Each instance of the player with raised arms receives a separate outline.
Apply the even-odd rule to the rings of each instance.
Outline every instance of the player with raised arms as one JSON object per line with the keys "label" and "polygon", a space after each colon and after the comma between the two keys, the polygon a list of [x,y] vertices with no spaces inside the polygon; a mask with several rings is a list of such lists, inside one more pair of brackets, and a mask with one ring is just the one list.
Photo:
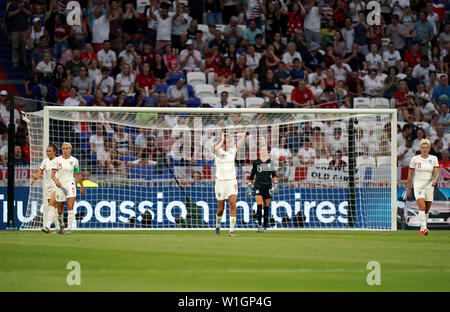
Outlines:
{"label": "player with raised arms", "polygon": [[62,230],[56,217],[57,213],[55,194],[55,184],[51,177],[52,175],[53,162],[56,158],[57,147],[55,143],[50,143],[47,148],[46,151],[47,158],[43,160],[39,169],[34,176],[30,182],[31,186],[33,185],[36,180],[40,178],[43,173],[43,182],[44,202],[45,208],[47,211],[45,220],[43,220],[43,225],[42,232],[49,233],[52,222],[55,221],[55,225],[59,234]]}
{"label": "player with raised arms", "polygon": [[74,172],[77,180],[81,186],[81,194],[85,195],[85,190],[82,179],[80,174],[79,163],[77,159],[71,155],[72,147],[70,143],[66,142],[62,144],[62,155],[56,158],[53,164],[52,173],[52,178],[56,186],[55,194],[58,207],[58,218],[62,231],[62,235],[64,232],[64,224],[63,220],[64,204],[67,200],[68,220],[68,227],[67,234],[70,235],[74,218],[74,213],[73,209],[76,196],[76,186],[74,178]]}
{"label": "player with raised arms", "polygon": [[[260,150],[260,157],[254,161],[251,173],[247,182],[247,197],[250,197],[252,192],[252,186],[254,186],[255,200],[257,204],[258,232],[267,231],[269,216],[269,207],[270,209],[271,196],[278,191],[278,181],[273,164],[269,158],[268,148],[264,145]],[[264,206],[264,228],[263,230],[261,222],[262,216],[262,210]]]}
{"label": "player with raised arms", "polygon": [[[434,189],[439,178],[439,165],[437,157],[429,154],[431,146],[429,139],[422,139],[420,142],[420,155],[415,156],[411,159],[409,169],[407,180],[407,196],[411,198],[411,184],[413,173],[415,173],[413,182],[414,186],[414,193],[419,209],[420,231],[420,236],[428,235],[427,223],[430,209],[433,201]],[[434,174],[434,180],[433,177],[433,172]]]}
{"label": "player with raised arms", "polygon": [[216,225],[215,234],[220,235],[220,224],[225,207],[225,200],[229,199],[230,211],[230,230],[229,235],[234,237],[234,229],[236,221],[236,205],[238,190],[236,169],[235,166],[235,160],[238,148],[245,142],[246,133],[233,134],[232,137],[239,137],[236,143],[232,145],[232,138],[223,132],[222,135],[221,141],[214,146],[214,158],[216,167],[215,180],[215,193],[218,203],[218,207],[216,215]]}

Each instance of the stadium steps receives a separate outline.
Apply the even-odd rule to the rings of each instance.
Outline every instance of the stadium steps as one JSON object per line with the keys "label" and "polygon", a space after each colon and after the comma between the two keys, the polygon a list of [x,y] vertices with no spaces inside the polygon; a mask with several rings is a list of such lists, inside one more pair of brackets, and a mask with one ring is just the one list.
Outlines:
{"label": "stadium steps", "polygon": [[24,85],[27,74],[25,68],[12,68],[12,60],[11,49],[9,45],[7,36],[3,33],[0,33],[0,90],[7,90],[9,94],[14,94],[18,96],[25,96],[25,89]]}

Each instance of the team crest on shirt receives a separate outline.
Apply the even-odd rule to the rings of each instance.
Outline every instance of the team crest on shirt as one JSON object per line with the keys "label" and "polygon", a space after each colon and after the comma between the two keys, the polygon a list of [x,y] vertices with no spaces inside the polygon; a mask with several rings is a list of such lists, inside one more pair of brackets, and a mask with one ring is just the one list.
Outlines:
{"label": "team crest on shirt", "polygon": [[71,160],[70,163],[71,167],[73,164],[73,162]]}
{"label": "team crest on shirt", "polygon": [[418,194],[421,195],[422,193],[423,192],[419,191]]}
{"label": "team crest on shirt", "polygon": [[432,162],[431,158],[428,162],[431,164]]}
{"label": "team crest on shirt", "polygon": [[218,193],[218,197],[221,197],[221,193]]}

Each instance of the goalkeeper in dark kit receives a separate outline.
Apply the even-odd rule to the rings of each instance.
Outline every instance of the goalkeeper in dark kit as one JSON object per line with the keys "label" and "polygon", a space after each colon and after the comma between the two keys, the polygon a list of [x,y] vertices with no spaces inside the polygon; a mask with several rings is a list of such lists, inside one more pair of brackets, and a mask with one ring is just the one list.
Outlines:
{"label": "goalkeeper in dark kit", "polygon": [[[247,197],[251,197],[252,191],[252,187],[254,187],[255,198],[257,205],[258,232],[267,231],[269,216],[269,212],[271,196],[278,192],[278,182],[275,170],[274,165],[269,158],[269,155],[267,147],[261,147],[260,152],[260,157],[253,162],[253,166],[247,185],[247,189],[246,193]],[[262,211],[264,207],[264,221],[263,228],[261,223],[262,219]]]}

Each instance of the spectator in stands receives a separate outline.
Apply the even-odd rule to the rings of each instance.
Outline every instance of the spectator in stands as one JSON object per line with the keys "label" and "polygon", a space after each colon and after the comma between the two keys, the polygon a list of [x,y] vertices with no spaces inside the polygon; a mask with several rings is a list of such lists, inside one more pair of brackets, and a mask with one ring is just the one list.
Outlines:
{"label": "spectator in stands", "polygon": [[[278,164],[278,166],[276,169],[277,176],[279,184],[280,187],[288,185],[290,181],[290,178],[292,174],[292,170],[293,168],[286,163],[286,157],[282,156],[280,156]],[[289,158],[292,159],[292,158],[293,157]]]}
{"label": "spectator in stands", "polygon": [[123,125],[117,125],[116,129],[116,133],[113,135],[112,140],[113,138],[112,145],[113,143],[112,149],[116,151],[121,155],[129,155],[134,151],[133,144],[133,140],[131,136],[131,134],[126,133]]}
{"label": "spectator in stands", "polygon": [[118,56],[120,58],[124,59],[125,61],[128,65],[132,66],[133,64],[134,59],[137,54],[135,51],[135,47],[132,41],[131,40],[127,40],[126,45],[126,49],[120,52]]}
{"label": "spectator in stands", "polygon": [[442,160],[442,155],[441,151],[443,150],[444,145],[441,139],[436,139],[431,142],[433,142],[431,147],[430,154],[431,155],[435,156],[439,159],[437,160]]}
{"label": "spectator in stands", "polygon": [[340,150],[342,155],[347,155],[347,152],[346,143],[342,134],[342,129],[339,127],[335,127],[333,131],[333,135],[329,137],[328,136],[327,142],[328,148],[331,152],[332,155],[338,151],[336,150]]}
{"label": "spectator in stands", "polygon": [[95,53],[93,46],[91,43],[86,43],[84,51],[82,51],[81,55],[81,59],[83,63],[87,66],[89,66],[88,65],[92,59],[94,59],[98,61],[98,57],[97,53]]}
{"label": "spectator in stands", "polygon": [[307,51],[304,52],[303,63],[308,65],[305,65],[305,69],[309,72],[315,72],[317,67],[325,66],[324,65],[324,59],[323,55],[319,52],[320,45],[315,42],[312,42],[309,47]]}
{"label": "spectator in stands", "polygon": [[179,56],[180,62],[180,69],[183,71],[187,73],[193,71],[200,71],[200,70],[202,63],[202,59],[201,54],[199,51],[195,50],[193,44],[192,40],[188,40],[187,43],[187,48],[181,51]]}
{"label": "spectator in stands", "polygon": [[106,145],[107,136],[106,131],[102,125],[103,124],[98,123],[96,126],[95,134],[91,135],[90,139],[89,140],[90,148],[91,152],[95,154],[98,165],[102,167],[106,167],[106,162],[108,158],[108,154],[107,150]]}
{"label": "spectator in stands", "polygon": [[344,87],[348,94],[351,98],[356,97],[362,97],[363,93],[364,86],[363,84],[363,80],[359,78],[359,72],[357,71],[352,71],[350,75],[345,81],[344,83]]}
{"label": "spectator in stands", "polygon": [[20,167],[27,166],[28,164],[26,160],[23,156],[22,150],[21,146],[17,145],[15,145],[14,150],[14,167]]}
{"label": "spectator in stands", "polygon": [[[123,91],[121,91],[118,95],[116,99],[112,101],[111,106],[116,107],[130,107],[131,105],[131,104],[127,99],[127,92]],[[100,95],[103,97],[103,94]]]}
{"label": "spectator in stands", "polygon": [[414,93],[418,92],[417,91],[417,87],[419,83],[419,81],[417,78],[413,77],[413,68],[410,66],[408,66],[405,71],[406,77],[402,80],[406,82],[408,90]]}
{"label": "spectator in stands", "polygon": [[315,154],[316,158],[325,158],[327,159],[331,157],[330,151],[328,148],[327,140],[324,135],[321,131],[320,127],[316,127],[313,129],[313,133],[310,139],[311,148],[315,150]]}
{"label": "spectator in stands", "polygon": [[101,71],[99,67],[98,66],[98,60],[94,59],[91,59],[88,64],[88,75],[90,79],[94,82],[96,81],[97,77],[101,77]]}
{"label": "spectator in stands", "polygon": [[424,55],[428,55],[430,50],[429,43],[433,40],[434,36],[434,32],[433,25],[427,21],[427,13],[424,11],[419,11],[419,19],[414,25],[414,30],[416,34],[416,40],[418,41],[420,50]]}
{"label": "spectator in stands", "polygon": [[450,133],[450,115],[448,107],[448,104],[445,102],[441,102],[439,106],[440,110],[440,112],[438,120],[438,124],[444,127],[444,129],[446,133]]}
{"label": "spectator in stands", "polygon": [[405,145],[406,139],[411,133],[412,135],[413,130],[411,126],[412,125],[405,124],[402,129],[400,133],[397,136],[397,144],[399,147]]}
{"label": "spectator in stands", "polygon": [[34,17],[32,20],[32,25],[28,28],[23,37],[23,42],[24,40],[25,47],[27,50],[27,56],[30,56],[34,49],[38,48],[39,46],[41,36],[42,37],[46,37],[47,41],[49,37],[49,34],[47,30],[43,27],[41,19],[38,17]]}
{"label": "spectator in stands", "polygon": [[178,106],[178,107],[182,106],[186,107],[187,106],[188,96],[188,90],[186,86],[185,87],[185,82],[184,78],[180,78],[182,79],[179,79],[176,85],[174,85],[170,86],[167,90],[167,98],[170,106],[175,107],[173,106]]}
{"label": "spectator in stands", "polygon": [[402,59],[399,52],[396,48],[395,44],[391,41],[388,45],[388,50],[383,53],[383,59],[385,72],[386,70],[392,67],[396,67],[397,71],[402,71]]}
{"label": "spectator in stands", "polygon": [[443,58],[440,47],[436,45],[433,45],[431,50],[430,59],[432,65],[436,68],[438,72],[444,72],[444,63]]}
{"label": "spectator in stands", "polygon": [[168,10],[170,5],[167,3],[161,3],[160,8],[158,12],[153,12],[153,8],[154,7],[150,6],[149,14],[150,18],[156,21],[156,45],[155,49],[156,53],[162,54],[165,50],[166,46],[171,43],[171,37],[173,22],[178,18],[181,13],[181,9],[177,9],[175,13],[169,14]]}
{"label": "spectator in stands", "polygon": [[151,71],[153,74],[155,78],[155,83],[158,84],[166,84],[169,77],[169,70],[162,57],[161,54],[157,53],[156,52],[154,62],[151,66]]}
{"label": "spectator in stands", "polygon": [[117,58],[116,53],[112,50],[110,49],[111,45],[109,40],[105,40],[104,42],[103,40],[103,49],[97,52],[97,55],[99,63],[99,67],[101,68],[105,67],[109,70],[117,66]]}
{"label": "spectator in stands", "polygon": [[287,47],[287,51],[283,54],[282,61],[284,64],[286,68],[286,70],[290,71],[293,67],[294,59],[299,59],[300,63],[302,60],[301,54],[296,50],[296,48],[295,43],[291,42],[290,42]]}
{"label": "spectator in stands", "polygon": [[375,69],[369,69],[368,75],[364,76],[363,80],[364,82],[364,93],[366,96],[373,97],[378,97],[382,96],[383,89],[383,85],[380,79],[377,75],[377,70]]}
{"label": "spectator in stands", "polygon": [[[110,6],[108,0],[103,3],[96,3],[94,7],[93,1],[89,0],[89,7],[88,14],[90,18],[89,25],[91,29],[92,35],[92,41],[94,49],[97,53],[104,48],[103,45],[105,41],[109,39],[110,27],[110,21],[111,11]],[[106,3],[106,9],[102,6]]]}
{"label": "spectator in stands", "polygon": [[299,148],[298,153],[298,160],[301,166],[309,166],[314,165],[314,163],[316,155],[315,151],[311,146],[309,138],[305,138],[303,144],[303,146]]}
{"label": "spectator in stands", "polygon": [[419,95],[419,108],[421,121],[424,121],[428,123],[432,120],[433,114],[437,114],[438,113],[435,108],[428,95],[428,94],[424,93]]}
{"label": "spectator in stands", "polygon": [[256,79],[252,70],[250,67],[246,67],[243,72],[242,77],[243,78],[240,78],[236,88],[238,93],[245,99],[245,98],[249,97],[253,97],[257,95],[260,89],[258,80]]}
{"label": "spectator in stands", "polygon": [[270,156],[274,161],[275,166],[277,166],[278,165],[277,160],[282,156],[286,158],[291,157],[292,153],[287,144],[287,138],[284,136],[280,136],[279,141],[279,146],[277,146],[273,145],[270,152]]}
{"label": "spectator in stands", "polygon": [[272,69],[267,70],[267,71],[265,79],[263,79],[260,86],[261,94],[263,96],[269,96],[272,94],[276,95],[275,96],[279,93],[281,89],[281,85],[277,79]]}
{"label": "spectator in stands", "polygon": [[109,76],[109,70],[107,67],[103,67],[102,70],[102,75],[101,77],[97,77],[97,79],[95,82],[95,86],[96,90],[101,90],[103,94],[103,96],[110,96],[113,94],[114,84],[114,80],[113,78]]}
{"label": "spectator in stands", "polygon": [[54,61],[51,58],[51,56],[49,52],[45,52],[44,55],[43,60],[36,65],[35,71],[39,72],[40,73],[44,76],[47,76],[51,74],[54,70],[56,65]]}
{"label": "spectator in stands", "polygon": [[433,142],[438,139],[440,139],[441,140],[443,145],[446,149],[450,148],[450,133],[445,131],[444,125],[442,124],[438,124],[436,128],[436,134],[433,136],[432,136],[430,140]]}
{"label": "spectator in stands", "polygon": [[443,44],[445,47],[450,41],[450,22],[446,22],[444,27],[444,31],[440,33],[439,37],[438,42]]}
{"label": "spectator in stands", "polygon": [[43,36],[42,35],[39,39],[39,43],[37,47],[31,50],[31,58],[30,56],[31,62],[31,70],[34,71],[38,63],[42,61],[44,57],[44,53],[48,51],[49,53],[50,51],[48,47],[48,41],[47,37]]}
{"label": "spectator in stands", "polygon": [[420,51],[419,44],[416,40],[412,44],[411,49],[406,52],[403,59],[404,59],[405,63],[412,68],[413,68],[420,63],[422,58],[425,55]]}
{"label": "spectator in stands", "polygon": [[449,150],[447,149],[443,149],[441,153],[441,160],[439,160],[439,164],[440,168],[450,168]]}
{"label": "spectator in stands", "polygon": [[409,166],[411,159],[416,155],[413,146],[413,139],[412,135],[408,135],[406,138],[404,145],[399,145],[397,153],[397,163],[399,167],[404,167]]}
{"label": "spectator in stands", "polygon": [[7,9],[8,14],[7,15],[8,19],[7,19],[9,27],[11,47],[12,47],[12,58],[13,68],[19,67],[20,58],[26,67],[27,63],[25,50],[25,46],[23,38],[27,30],[29,25],[28,20],[31,15],[31,11],[30,4],[22,0],[13,0]]}
{"label": "spectator in stands", "polygon": [[88,77],[88,70],[85,66],[81,66],[79,76],[74,79],[71,85],[77,88],[80,95],[85,96],[91,96],[92,94],[92,85],[93,81]]}
{"label": "spectator in stands", "polygon": [[[135,78],[134,76],[131,72],[131,66],[128,64],[124,64],[122,72],[117,75],[116,78],[116,93],[124,92],[128,95],[133,95],[135,90]],[[150,93],[146,95],[148,96]]]}
{"label": "spectator in stands", "polygon": [[373,70],[375,70],[379,72],[382,72],[383,66],[383,60],[380,54],[378,54],[378,46],[375,44],[371,44],[370,47],[370,53],[366,55],[365,61],[366,61],[364,65],[366,71]]}
{"label": "spectator in stands", "polygon": [[263,33],[261,29],[256,26],[258,26],[257,22],[253,19],[252,18],[249,22],[248,26],[243,33],[243,39],[246,39],[248,42],[248,44],[253,45],[255,44],[255,39],[256,35],[260,34],[263,35]]}
{"label": "spectator in stands", "polygon": [[343,154],[341,150],[336,150],[336,152],[332,154],[332,159],[329,163],[329,166],[334,167],[343,167],[347,166],[347,163],[344,161],[342,159]]}
{"label": "spectator in stands", "polygon": [[429,59],[427,55],[423,55],[421,59],[421,62],[414,67],[412,75],[416,78],[423,81],[427,87],[430,85],[430,77],[429,75],[430,71],[436,71],[436,69],[431,63],[430,65]]}
{"label": "spectator in stands", "polygon": [[314,105],[314,96],[312,92],[309,88],[306,87],[306,83],[305,80],[299,80],[298,85],[296,88],[294,88],[291,94],[291,101],[293,105],[297,108],[299,108],[310,107]]}
{"label": "spectator in stands", "polygon": [[439,85],[433,90],[432,99],[433,104],[437,107],[439,107],[441,103],[446,103],[448,107],[449,104],[450,106],[450,87],[448,83],[448,76],[444,74],[440,77],[439,81]]}
{"label": "spectator in stands", "polygon": [[72,86],[69,91],[69,97],[67,97],[64,101],[64,106],[78,106],[82,105],[86,106],[87,104],[85,100],[83,98],[79,93],[77,88],[73,86]]}
{"label": "spectator in stands", "polygon": [[418,150],[420,153],[420,142],[421,140],[426,138],[425,130],[423,128],[419,127],[416,132],[415,138],[413,142],[413,151],[416,153]]}
{"label": "spectator in stands", "polygon": [[397,91],[397,87],[399,80],[398,76],[397,78],[398,71],[397,67],[391,66],[388,71],[388,76],[385,78],[384,83],[384,97],[389,99],[393,98],[396,91]]}
{"label": "spectator in stands", "polygon": [[125,174],[126,172],[125,162],[119,158],[119,154],[117,150],[113,149],[109,152],[107,161],[108,173],[112,174],[116,173],[120,173]]}
{"label": "spectator in stands", "polygon": [[389,36],[390,41],[391,41],[400,52],[402,55],[406,49],[405,38],[409,37],[408,36],[407,29],[405,25],[401,23],[400,22],[399,15],[395,14],[392,17],[392,24],[390,24],[387,28],[386,35]]}

